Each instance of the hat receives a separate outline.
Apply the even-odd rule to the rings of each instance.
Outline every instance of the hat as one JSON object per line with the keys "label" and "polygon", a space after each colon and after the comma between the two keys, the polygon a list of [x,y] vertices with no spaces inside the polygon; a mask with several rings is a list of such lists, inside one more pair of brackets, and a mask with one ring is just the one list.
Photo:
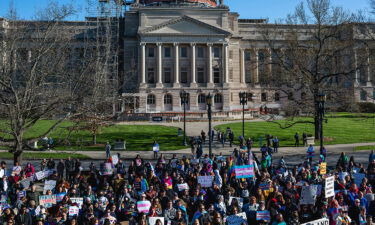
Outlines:
{"label": "hat", "polygon": [[271,202],[277,203],[277,199],[273,198],[272,200],[271,198]]}
{"label": "hat", "polygon": [[132,186],[131,185],[127,185],[127,188],[132,188]]}

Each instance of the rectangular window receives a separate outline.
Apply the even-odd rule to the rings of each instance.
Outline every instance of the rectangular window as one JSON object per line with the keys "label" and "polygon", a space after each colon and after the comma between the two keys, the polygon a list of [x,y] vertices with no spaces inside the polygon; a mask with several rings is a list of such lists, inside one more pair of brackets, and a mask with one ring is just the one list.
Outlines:
{"label": "rectangular window", "polygon": [[171,83],[171,68],[167,67],[169,68],[164,68],[164,83]]}
{"label": "rectangular window", "polygon": [[199,67],[198,69],[197,67],[197,79],[198,77],[197,82],[200,83],[204,83],[204,68]]}
{"label": "rectangular window", "polygon": [[245,53],[245,61],[250,61],[251,59],[251,55],[250,51],[245,51],[244,55]]}
{"label": "rectangular window", "polygon": [[187,47],[181,47],[181,57],[183,58],[187,58]]}
{"label": "rectangular window", "polygon": [[267,93],[261,93],[261,100],[262,102],[266,102],[267,100]]}
{"label": "rectangular window", "polygon": [[197,53],[198,57],[199,58],[204,58],[204,48],[202,47],[198,47],[197,50],[198,55]]}
{"label": "rectangular window", "polygon": [[252,78],[251,69],[250,68],[246,68],[245,73],[245,83],[252,83]]}
{"label": "rectangular window", "polygon": [[171,56],[171,48],[169,47],[165,47],[164,50],[164,57],[166,58],[170,58]]}
{"label": "rectangular window", "polygon": [[147,79],[149,84],[154,84],[155,82],[155,77],[154,68],[148,68],[148,77]]}
{"label": "rectangular window", "polygon": [[187,69],[186,67],[182,67],[181,70],[180,74],[181,78],[181,83],[187,83],[188,78],[188,74]]}
{"label": "rectangular window", "polygon": [[220,48],[218,47],[214,47],[213,50],[214,58],[220,58]]}
{"label": "rectangular window", "polygon": [[220,72],[219,68],[214,68],[213,70],[213,74],[214,78],[213,76],[214,80],[214,83],[220,83],[221,82],[220,79]]}
{"label": "rectangular window", "polygon": [[155,55],[155,48],[151,47],[148,47],[148,57],[153,58]]}

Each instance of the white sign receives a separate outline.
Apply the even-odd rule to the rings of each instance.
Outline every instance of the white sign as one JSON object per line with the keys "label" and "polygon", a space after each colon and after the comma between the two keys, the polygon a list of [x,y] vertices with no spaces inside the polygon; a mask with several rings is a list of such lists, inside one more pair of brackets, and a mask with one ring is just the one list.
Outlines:
{"label": "white sign", "polygon": [[335,177],[333,176],[326,178],[325,183],[325,198],[333,197],[335,194],[334,189],[334,185]]}
{"label": "white sign", "polygon": [[45,174],[44,171],[40,171],[36,173],[35,174],[37,180],[43,180],[41,179],[45,178]]}
{"label": "white sign", "polygon": [[55,188],[56,184],[56,180],[46,180],[44,186],[43,194],[47,194],[45,193],[49,190],[53,190]]}
{"label": "white sign", "polygon": [[237,199],[237,201],[239,205],[239,207],[243,208],[241,207],[243,207],[243,198],[237,197],[231,197],[229,198],[229,202],[228,202],[230,206],[231,204],[233,199]]}
{"label": "white sign", "polygon": [[201,184],[202,187],[211,187],[212,185],[213,177],[211,176],[198,176],[198,183]]}
{"label": "white sign", "polygon": [[300,204],[310,204],[314,205],[315,204],[315,200],[317,193],[317,188],[319,188],[315,185],[310,185],[312,186],[303,186],[302,189],[301,195]]}
{"label": "white sign", "polygon": [[117,165],[119,161],[118,155],[112,155],[112,163],[115,165]]}
{"label": "white sign", "polygon": [[162,225],[164,225],[164,217],[149,217],[149,225],[156,225],[156,222],[159,221],[160,221]]}
{"label": "white sign", "polygon": [[179,191],[188,190],[189,188],[188,184],[186,183],[182,183],[184,184],[177,184],[178,189]]}
{"label": "white sign", "polygon": [[300,225],[329,225],[329,219],[325,218],[317,220],[316,220],[306,223]]}
{"label": "white sign", "polygon": [[68,212],[70,217],[72,217],[76,215],[78,215],[79,211],[79,208],[76,206],[69,206],[69,211]]}
{"label": "white sign", "polygon": [[246,224],[247,224],[247,220],[246,213],[244,212],[242,213],[238,213],[240,214],[233,215],[226,217],[226,224],[231,225],[241,225],[245,223]]}
{"label": "white sign", "polygon": [[199,164],[199,159],[192,159],[190,160],[191,164],[195,164],[193,165],[198,164]]}
{"label": "white sign", "polygon": [[81,210],[83,203],[83,198],[70,198],[70,199],[72,203],[76,203]]}

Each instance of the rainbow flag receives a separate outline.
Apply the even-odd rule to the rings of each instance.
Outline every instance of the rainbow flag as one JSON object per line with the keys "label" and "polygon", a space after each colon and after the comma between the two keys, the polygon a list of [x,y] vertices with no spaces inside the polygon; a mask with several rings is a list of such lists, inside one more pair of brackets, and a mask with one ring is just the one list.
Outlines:
{"label": "rainbow flag", "polygon": [[235,166],[233,161],[233,157],[231,156],[229,160],[228,171],[228,179],[229,179],[235,176]]}

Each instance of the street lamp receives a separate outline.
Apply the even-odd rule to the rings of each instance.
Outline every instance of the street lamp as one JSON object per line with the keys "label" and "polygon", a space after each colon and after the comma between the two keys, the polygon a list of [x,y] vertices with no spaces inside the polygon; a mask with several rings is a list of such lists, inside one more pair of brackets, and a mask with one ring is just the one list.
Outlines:
{"label": "street lamp", "polygon": [[184,125],[183,125],[184,127],[184,136],[183,145],[186,146],[187,146],[186,137],[186,105],[188,102],[188,100],[189,94],[183,90],[183,91],[180,92],[181,104],[183,104],[184,114],[184,121],[183,119]]}
{"label": "street lamp", "polygon": [[209,134],[209,156],[211,159],[212,155],[212,133],[211,128],[212,130],[211,126],[212,112],[211,108],[212,104],[212,97],[210,93],[206,96],[206,99],[207,109],[209,124],[209,132],[208,130]]}
{"label": "street lamp", "polygon": [[247,105],[248,97],[249,94],[246,92],[240,92],[239,94],[240,102],[241,106],[242,104],[242,115],[243,113],[242,118],[242,136],[245,140],[245,105]]}
{"label": "street lamp", "polygon": [[320,152],[322,152],[323,146],[323,120],[325,112],[325,108],[326,96],[324,93],[322,93],[317,96],[318,112],[320,125],[319,130],[320,128]]}

